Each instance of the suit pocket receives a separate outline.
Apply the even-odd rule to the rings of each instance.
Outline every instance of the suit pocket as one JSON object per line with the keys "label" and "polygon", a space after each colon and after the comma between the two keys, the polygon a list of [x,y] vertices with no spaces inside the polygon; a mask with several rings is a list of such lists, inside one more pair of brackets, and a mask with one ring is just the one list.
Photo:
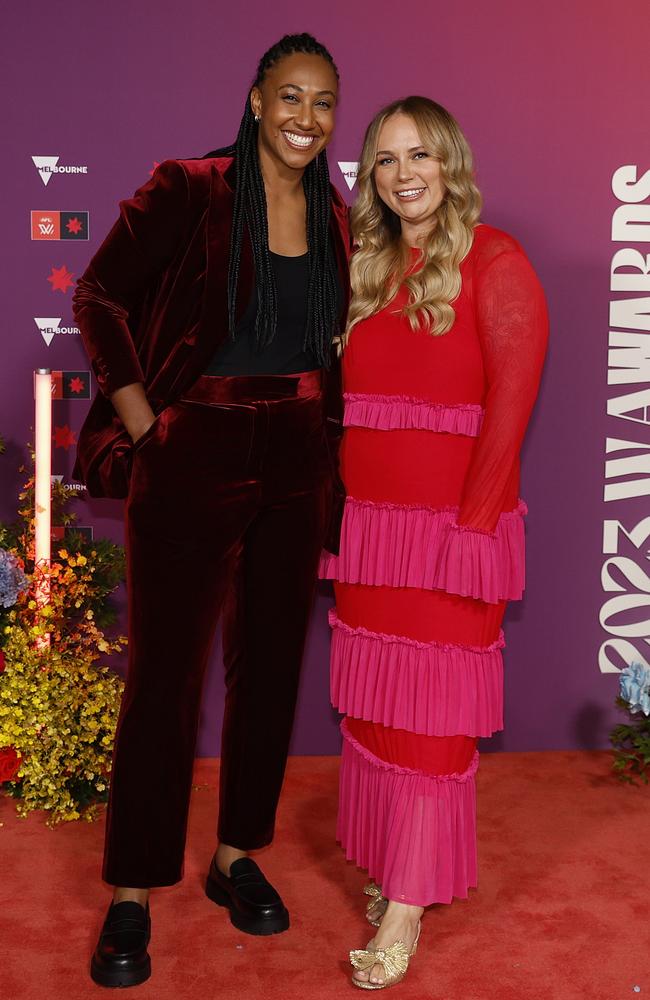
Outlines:
{"label": "suit pocket", "polygon": [[153,421],[140,437],[134,442],[132,444],[133,453],[135,454],[139,453],[142,449],[151,439],[155,437],[160,425],[161,419],[163,415],[166,411],[164,410],[155,416]]}

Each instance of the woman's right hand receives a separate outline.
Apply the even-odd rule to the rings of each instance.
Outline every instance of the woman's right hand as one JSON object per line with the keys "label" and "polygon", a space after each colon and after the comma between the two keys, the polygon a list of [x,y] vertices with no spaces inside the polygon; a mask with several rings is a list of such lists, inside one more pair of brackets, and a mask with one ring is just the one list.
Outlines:
{"label": "woman's right hand", "polygon": [[151,418],[147,424],[139,430],[135,432],[129,431],[133,445],[137,444],[140,439],[149,429],[155,421],[155,416],[152,411]]}
{"label": "woman's right hand", "polygon": [[130,436],[134,445],[143,436],[155,420],[155,415],[146,397],[143,384],[138,382],[123,387],[115,391],[111,396],[111,401],[120,419]]}

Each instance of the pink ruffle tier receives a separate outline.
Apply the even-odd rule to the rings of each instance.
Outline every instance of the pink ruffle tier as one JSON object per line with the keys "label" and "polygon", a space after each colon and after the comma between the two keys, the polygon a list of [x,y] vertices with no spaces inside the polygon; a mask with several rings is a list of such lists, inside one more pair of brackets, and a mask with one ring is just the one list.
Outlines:
{"label": "pink ruffle tier", "polygon": [[450,903],[453,897],[466,898],[469,890],[477,885],[475,775],[478,764],[478,752],[465,773],[435,777],[384,762],[360,745],[348,731],[344,720],[342,724],[343,742],[337,834],[348,859],[367,869],[371,878],[381,885],[384,896],[412,905],[426,906],[436,903]]}
{"label": "pink ruffle tier", "polygon": [[344,426],[352,426],[383,430],[415,429],[470,436],[478,436],[483,418],[483,409],[478,404],[440,404],[409,396],[344,393]]}
{"label": "pink ruffle tier", "polygon": [[479,599],[489,603],[522,598],[525,581],[524,515],[528,512],[525,503],[521,500],[516,509],[501,515],[494,535],[457,525],[458,508],[442,508],[361,501],[348,496],[345,503],[339,557],[325,551],[320,560],[319,574],[321,578],[356,584],[443,590],[449,593]]}
{"label": "pink ruffle tier", "polygon": [[362,627],[352,628],[337,617],[336,609],[329,611],[329,622],[333,631],[331,651],[331,701],[342,714],[419,734],[437,736],[489,736],[503,728],[503,634],[489,647],[476,647],[434,642],[424,643],[409,638],[372,632]]}

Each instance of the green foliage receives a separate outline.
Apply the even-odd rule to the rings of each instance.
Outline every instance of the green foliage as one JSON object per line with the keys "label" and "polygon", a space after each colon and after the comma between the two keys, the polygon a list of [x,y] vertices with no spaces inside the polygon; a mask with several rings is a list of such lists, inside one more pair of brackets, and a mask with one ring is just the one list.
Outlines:
{"label": "green foliage", "polygon": [[613,769],[621,781],[636,785],[640,782],[648,784],[650,773],[650,718],[640,712],[632,714],[629,710],[629,703],[619,696],[615,703],[627,714],[629,721],[615,727],[610,734],[610,739],[614,748],[614,758]]}

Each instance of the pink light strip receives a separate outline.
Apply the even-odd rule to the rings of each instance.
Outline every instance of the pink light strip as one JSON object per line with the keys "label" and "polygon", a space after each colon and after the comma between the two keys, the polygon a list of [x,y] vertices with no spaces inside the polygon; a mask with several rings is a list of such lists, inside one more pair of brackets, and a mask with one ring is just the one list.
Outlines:
{"label": "pink light strip", "polygon": [[[47,605],[49,598],[49,577],[47,573],[51,555],[51,451],[52,429],[52,384],[51,371],[47,369],[38,369],[34,374],[35,414],[35,568],[38,580],[36,592],[36,598],[39,605]],[[40,644],[49,646],[49,634],[43,637]]]}

